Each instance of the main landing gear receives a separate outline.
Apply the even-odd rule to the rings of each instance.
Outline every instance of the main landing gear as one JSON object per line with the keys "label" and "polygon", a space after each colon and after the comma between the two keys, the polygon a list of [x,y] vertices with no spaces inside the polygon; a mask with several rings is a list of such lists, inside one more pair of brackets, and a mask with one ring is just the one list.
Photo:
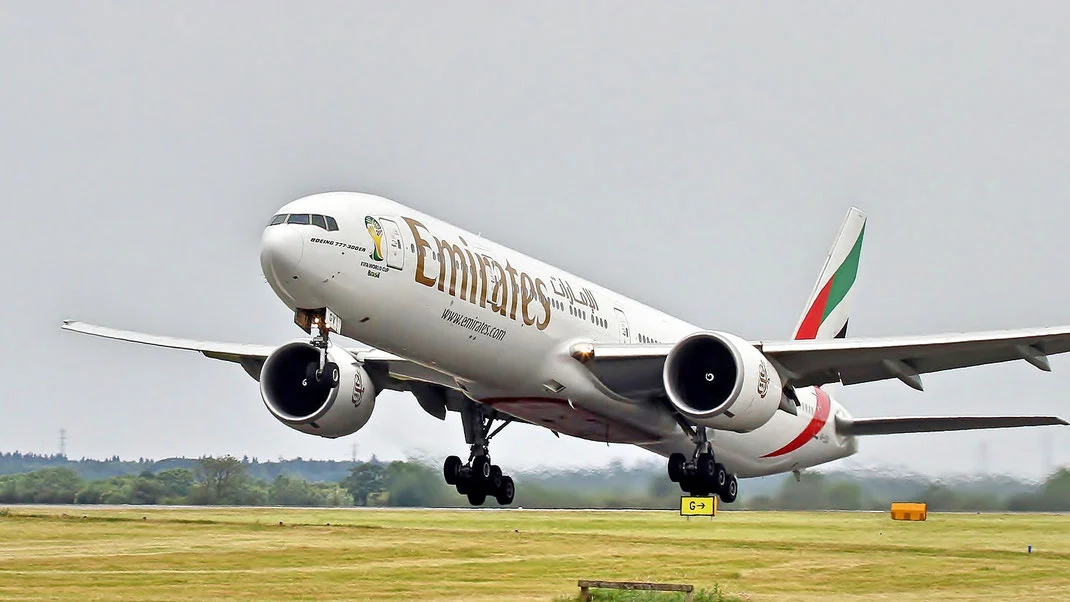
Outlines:
{"label": "main landing gear", "polygon": [[454,485],[459,493],[467,496],[470,504],[477,506],[482,505],[488,496],[492,496],[501,505],[511,504],[514,498],[515,488],[512,478],[503,474],[501,468],[491,462],[488,445],[491,438],[503,429],[512,419],[507,419],[492,431],[495,412],[467,399],[461,413],[466,441],[470,446],[469,462],[464,465],[458,456],[447,456],[443,466],[443,473],[447,484]]}
{"label": "main landing gear", "polygon": [[317,362],[310,362],[305,368],[305,377],[302,381],[302,387],[325,387],[335,388],[340,382],[340,369],[336,363],[329,361],[328,352],[330,330],[326,313],[327,309],[309,312],[310,325],[309,330],[316,329],[316,333],[310,342],[311,345],[319,350],[319,358]]}
{"label": "main landing gear", "polygon": [[725,503],[731,503],[736,500],[738,492],[738,483],[735,475],[728,473],[724,465],[716,461],[712,446],[707,439],[705,427],[695,428],[692,435],[697,445],[690,461],[681,453],[674,453],[669,456],[668,471],[670,480],[678,483],[683,491],[695,496],[706,496],[714,493]]}

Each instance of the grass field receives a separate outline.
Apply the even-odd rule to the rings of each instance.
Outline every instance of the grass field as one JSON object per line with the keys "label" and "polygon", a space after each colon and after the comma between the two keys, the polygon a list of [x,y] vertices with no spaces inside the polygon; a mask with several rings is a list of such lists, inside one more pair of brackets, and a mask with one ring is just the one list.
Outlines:
{"label": "grass field", "polygon": [[577,578],[679,582],[712,589],[716,584],[730,596],[745,600],[960,599],[1070,599],[1070,516],[930,514],[925,523],[892,522],[885,514],[833,513],[726,512],[713,519],[685,519],[668,512],[449,511],[325,509],[18,507],[0,511],[0,599],[166,599],[545,600],[575,594]]}

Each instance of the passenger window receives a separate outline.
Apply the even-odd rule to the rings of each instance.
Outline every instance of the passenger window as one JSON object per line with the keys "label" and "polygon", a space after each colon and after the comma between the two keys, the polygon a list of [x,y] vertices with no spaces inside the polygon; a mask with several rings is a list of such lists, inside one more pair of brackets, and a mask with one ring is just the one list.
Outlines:
{"label": "passenger window", "polygon": [[329,216],[325,216],[326,224],[326,229],[329,231],[338,231],[339,229],[338,225],[334,217]]}
{"label": "passenger window", "polygon": [[277,225],[285,222],[288,214],[280,214],[274,216],[270,222],[269,226]]}
{"label": "passenger window", "polygon": [[310,218],[309,214],[291,214],[286,222],[289,224],[308,225],[310,222]]}
{"label": "passenger window", "polygon": [[325,216],[313,214],[311,218],[312,225],[317,226],[326,230],[327,226],[324,217]]}

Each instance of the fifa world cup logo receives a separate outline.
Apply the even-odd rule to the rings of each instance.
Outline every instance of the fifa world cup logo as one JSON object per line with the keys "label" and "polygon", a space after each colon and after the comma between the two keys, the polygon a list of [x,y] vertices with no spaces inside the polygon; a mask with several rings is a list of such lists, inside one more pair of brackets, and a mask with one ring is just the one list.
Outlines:
{"label": "fifa world cup logo", "polygon": [[374,217],[366,216],[365,223],[373,242],[373,249],[370,256],[373,260],[380,261],[384,259],[382,252],[382,241],[383,229],[377,220]]}

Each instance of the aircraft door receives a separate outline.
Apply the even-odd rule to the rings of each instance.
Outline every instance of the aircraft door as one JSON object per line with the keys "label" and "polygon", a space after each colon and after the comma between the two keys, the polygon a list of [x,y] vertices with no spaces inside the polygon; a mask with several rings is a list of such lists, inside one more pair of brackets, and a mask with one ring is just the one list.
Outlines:
{"label": "aircraft door", "polygon": [[383,235],[386,248],[386,258],[388,267],[402,270],[404,265],[404,242],[401,236],[400,230],[396,223],[387,219],[379,219],[384,231]]}
{"label": "aircraft door", "polygon": [[630,343],[631,341],[630,330],[627,318],[625,314],[621,309],[615,308],[614,310],[617,318],[619,329],[619,339],[621,343]]}

